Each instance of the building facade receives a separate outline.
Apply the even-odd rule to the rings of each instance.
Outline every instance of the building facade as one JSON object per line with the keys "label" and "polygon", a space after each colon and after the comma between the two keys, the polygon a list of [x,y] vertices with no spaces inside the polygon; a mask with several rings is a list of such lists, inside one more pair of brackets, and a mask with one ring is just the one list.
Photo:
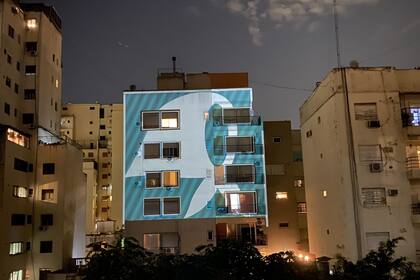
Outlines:
{"label": "building facade", "polygon": [[122,133],[123,124],[122,104],[64,104],[62,108],[61,127],[61,137],[71,139],[80,145],[83,151],[84,165],[84,172],[88,174],[87,203],[90,206],[86,215],[86,226],[88,234],[93,234],[98,232],[98,222],[114,221],[115,225],[112,231],[121,229],[122,221]]}
{"label": "building facade", "polygon": [[268,206],[268,221],[267,235],[268,243],[264,253],[270,254],[282,251],[294,251],[297,256],[302,258],[309,257],[309,251],[306,214],[307,213],[301,143],[300,136],[300,130],[291,129],[291,121],[264,121],[264,138],[265,152],[267,196]]}
{"label": "building facade", "polygon": [[419,195],[419,159],[417,151],[419,135],[418,106],[420,102],[420,69],[397,69],[389,67],[379,68],[357,68],[333,69],[317,87],[312,95],[300,108],[303,154],[305,173],[305,183],[308,213],[309,242],[310,250],[318,256],[325,255],[331,257],[340,254],[353,260],[363,257],[370,250],[377,248],[379,242],[390,238],[403,237],[406,241],[401,241],[397,249],[397,254],[408,257],[412,261],[416,261],[416,253],[420,248],[418,199]]}
{"label": "building facade", "polygon": [[[145,248],[156,251],[173,252],[192,252],[196,246],[215,242],[228,238],[246,240],[258,245],[266,245],[265,227],[267,220],[267,207],[266,198],[263,127],[259,117],[254,115],[252,108],[252,90],[247,88],[147,91],[124,91],[124,219],[128,235],[136,237]],[[180,87],[186,87],[184,82]]]}
{"label": "building facade", "polygon": [[[0,46],[2,50],[0,68],[0,105],[2,109],[0,115],[0,219],[2,223],[0,230],[0,278],[13,280],[30,279],[39,279],[47,271],[65,268],[73,257],[80,257],[84,252],[84,239],[80,239],[75,232],[84,232],[84,225],[80,223],[80,217],[84,216],[84,207],[76,203],[83,195],[85,179],[81,169],[82,160],[81,152],[76,146],[57,137],[60,127],[61,77],[61,20],[53,8],[42,4],[18,4],[19,1],[3,0],[0,4]],[[64,158],[75,170],[70,170],[64,167]]]}

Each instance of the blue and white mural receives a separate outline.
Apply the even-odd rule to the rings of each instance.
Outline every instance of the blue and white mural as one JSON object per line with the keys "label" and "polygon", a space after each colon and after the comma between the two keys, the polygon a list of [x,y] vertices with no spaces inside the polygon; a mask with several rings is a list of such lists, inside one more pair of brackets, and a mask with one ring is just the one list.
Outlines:
{"label": "blue and white mural", "polygon": [[[267,217],[263,135],[263,125],[257,117],[251,117],[249,123],[234,123],[224,124],[222,120],[223,110],[231,108],[250,108],[252,113],[252,88],[238,89],[193,90],[177,91],[130,91],[124,93],[124,214],[126,221],[169,219],[240,217]],[[142,111],[157,111],[168,110],[179,110],[179,129],[163,130],[142,130]],[[215,169],[230,165],[254,165],[254,178],[252,183],[219,183],[215,178]],[[255,196],[255,210],[250,213],[241,213],[225,211],[225,193],[253,192]],[[215,142],[217,138],[223,142],[226,136],[252,136],[254,140],[254,150],[250,153],[227,153],[223,150],[218,152],[215,148]],[[164,215],[162,210],[159,215],[144,215],[144,199],[153,198],[161,200],[175,197],[180,198],[179,214]],[[144,143],[164,143],[166,142],[180,142],[179,158],[166,159],[162,158],[144,159]],[[167,170],[179,170],[179,187],[162,187],[146,188],[145,172],[164,171]]]}

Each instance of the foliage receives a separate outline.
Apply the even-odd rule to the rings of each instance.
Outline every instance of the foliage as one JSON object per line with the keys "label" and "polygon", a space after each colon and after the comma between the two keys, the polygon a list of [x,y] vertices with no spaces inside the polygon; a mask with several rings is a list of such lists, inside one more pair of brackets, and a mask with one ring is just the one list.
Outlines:
{"label": "foliage", "polygon": [[209,245],[201,246],[196,249],[196,253],[191,255],[155,254],[147,251],[140,246],[135,239],[120,236],[115,245],[104,248],[98,244],[92,244],[93,249],[88,267],[82,273],[85,280],[132,280],[143,279],[160,280],[173,279],[177,280],[186,279],[213,280],[272,280],[276,279],[287,280],[315,280],[319,279],[340,280],[392,280],[405,279],[409,280],[420,279],[419,273],[414,270],[412,265],[403,257],[394,258],[395,249],[401,238],[394,239],[381,244],[377,251],[371,251],[365,258],[354,263],[342,257],[338,257],[331,276],[325,276],[318,270],[315,262],[304,263],[300,261],[290,252],[282,252],[263,257],[257,249],[250,244],[236,241],[222,241],[217,246]]}

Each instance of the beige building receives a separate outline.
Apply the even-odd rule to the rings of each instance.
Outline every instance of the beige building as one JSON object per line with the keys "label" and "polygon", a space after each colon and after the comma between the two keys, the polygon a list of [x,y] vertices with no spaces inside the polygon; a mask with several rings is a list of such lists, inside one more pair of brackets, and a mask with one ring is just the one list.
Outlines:
{"label": "beige building", "polygon": [[87,175],[88,179],[87,196],[86,194],[88,208],[86,214],[86,229],[88,234],[96,233],[102,229],[102,225],[98,227],[98,222],[115,221],[115,230],[121,229],[122,223],[122,143],[123,118],[122,104],[111,104],[107,105],[95,104],[66,104],[62,106],[61,129],[61,133],[62,137],[71,139],[78,143],[83,149],[84,167],[84,171]]}
{"label": "beige building", "polygon": [[308,217],[309,239],[310,251],[319,256],[325,255],[331,257],[340,254],[354,260],[363,257],[369,250],[377,248],[379,242],[390,238],[401,237],[406,239],[398,245],[397,253],[415,261],[420,248],[419,197],[420,184],[419,169],[420,165],[419,154],[420,124],[419,120],[420,90],[420,69],[397,69],[390,67],[356,68],[333,69],[317,87],[312,95],[300,108],[302,138]]}
{"label": "beige building", "polygon": [[[25,279],[39,279],[45,271],[66,268],[71,262],[71,258],[83,256],[84,239],[77,235],[84,232],[84,207],[78,204],[84,196],[85,178],[82,172],[82,153],[76,146],[57,137],[60,128],[61,78],[61,20],[53,8],[42,4],[25,4],[19,5],[18,1],[4,0],[0,2],[0,20],[1,24],[0,49],[2,50],[0,68],[0,105],[2,109],[0,115],[0,217],[2,223],[0,230],[0,279],[20,280]],[[72,169],[65,168],[64,164],[72,166]]]}
{"label": "beige building", "polygon": [[266,121],[264,124],[264,135],[265,155],[267,186],[268,217],[269,225],[267,229],[267,234],[268,246],[261,250],[268,255],[276,252],[292,250],[300,257],[310,256],[308,253],[308,235],[307,230],[305,189],[301,146],[300,135],[300,131],[292,129],[290,121]]}

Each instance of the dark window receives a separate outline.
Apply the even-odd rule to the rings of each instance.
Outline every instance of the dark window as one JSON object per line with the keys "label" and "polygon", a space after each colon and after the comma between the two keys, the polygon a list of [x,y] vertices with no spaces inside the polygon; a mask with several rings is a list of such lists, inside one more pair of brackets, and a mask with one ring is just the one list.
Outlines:
{"label": "dark window", "polygon": [[53,242],[51,241],[40,241],[40,253],[52,253],[53,246]]}
{"label": "dark window", "polygon": [[14,169],[20,171],[24,172],[28,172],[29,168],[28,167],[28,162],[25,161],[17,158],[15,158],[14,161]]}
{"label": "dark window", "polygon": [[255,181],[254,166],[252,165],[230,165],[226,166],[226,182],[230,183],[253,182]]}
{"label": "dark window", "polygon": [[25,225],[25,223],[26,215],[24,214],[12,214],[11,217],[11,225],[16,226],[21,225]]}
{"label": "dark window", "polygon": [[23,113],[22,116],[22,123],[25,124],[33,124],[34,122],[34,114],[32,113]]}
{"label": "dark window", "polygon": [[144,215],[160,215],[160,199],[144,199]]}
{"label": "dark window", "polygon": [[273,142],[276,143],[280,143],[281,141],[281,137],[273,137]]}
{"label": "dark window", "polygon": [[106,140],[106,136],[100,136],[100,140],[102,141]]}
{"label": "dark window", "polygon": [[248,123],[251,121],[250,110],[249,108],[231,108],[229,109],[224,109],[223,112],[223,117],[224,123]]}
{"label": "dark window", "polygon": [[27,215],[26,219],[27,217],[27,224],[32,224],[32,215]]}
{"label": "dark window", "polygon": [[36,93],[35,89],[25,89],[24,92],[24,99],[29,100],[35,99]]}
{"label": "dark window", "polygon": [[91,107],[88,109],[93,110],[95,109],[95,107]]}
{"label": "dark window", "polygon": [[100,108],[100,118],[104,118],[104,112],[105,114],[104,109],[104,108]]}
{"label": "dark window", "polygon": [[100,125],[100,129],[106,129],[106,126],[104,125]]}
{"label": "dark window", "polygon": [[159,129],[160,127],[159,112],[143,112],[142,115],[142,128],[145,129]]}
{"label": "dark window", "polygon": [[57,102],[56,101],[54,106],[55,108],[56,113],[58,109],[58,107]]}
{"label": "dark window", "polygon": [[19,92],[19,85],[15,83],[14,86],[14,91],[17,95]]}
{"label": "dark window", "polygon": [[25,50],[28,52],[36,52],[37,50],[37,42],[26,42],[25,45]]}
{"label": "dark window", "polygon": [[147,159],[160,158],[160,143],[153,143],[149,144],[144,144],[144,158]]}
{"label": "dark window", "polygon": [[67,107],[63,107],[62,109],[63,111],[67,111],[69,109]]}
{"label": "dark window", "polygon": [[44,163],[43,166],[43,175],[46,175],[55,174],[55,164],[53,163]]}
{"label": "dark window", "polygon": [[178,158],[179,156],[179,143],[163,143],[163,158]]}
{"label": "dark window", "polygon": [[286,228],[290,225],[289,224],[288,222],[281,222],[280,224],[279,222],[279,227],[282,228]]}
{"label": "dark window", "polygon": [[146,175],[146,188],[150,188],[161,187],[161,173],[159,172],[147,172]]}
{"label": "dark window", "polygon": [[36,73],[36,65],[28,65],[26,66],[25,67],[25,74],[28,75],[35,75]]}
{"label": "dark window", "polygon": [[30,251],[31,249],[31,242],[27,241],[29,242],[26,242],[26,251]]}
{"label": "dark window", "polygon": [[14,111],[14,116],[17,117],[17,108],[15,108]]}
{"label": "dark window", "polygon": [[16,62],[16,70],[19,71],[20,71],[20,62]]}
{"label": "dark window", "polygon": [[10,104],[6,103],[4,103],[4,112],[9,115],[10,115]]}
{"label": "dark window", "polygon": [[8,77],[6,77],[5,82],[6,86],[10,88],[11,86],[11,79]]}
{"label": "dark window", "polygon": [[41,214],[41,225],[44,226],[52,226],[53,224],[53,215],[51,214]]}
{"label": "dark window", "polygon": [[13,27],[9,25],[8,28],[8,35],[12,38],[14,38],[15,34],[15,31]]}
{"label": "dark window", "polygon": [[179,214],[180,212],[180,198],[164,198],[163,203],[164,210],[164,214]]}
{"label": "dark window", "polygon": [[10,65],[12,63],[12,59],[10,55],[7,55],[7,61]]}

